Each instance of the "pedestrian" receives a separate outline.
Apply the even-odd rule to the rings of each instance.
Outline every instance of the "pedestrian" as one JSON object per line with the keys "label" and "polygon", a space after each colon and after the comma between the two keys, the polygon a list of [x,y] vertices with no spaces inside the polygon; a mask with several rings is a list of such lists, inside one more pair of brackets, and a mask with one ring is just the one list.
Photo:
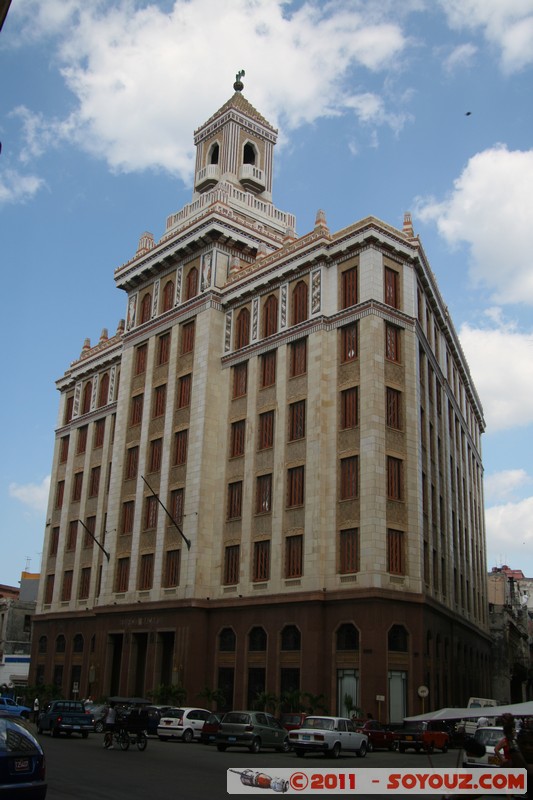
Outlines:
{"label": "pedestrian", "polygon": [[39,699],[37,696],[34,700],[33,705],[33,721],[36,725],[37,724],[39,715],[40,705]]}
{"label": "pedestrian", "polygon": [[500,761],[500,765],[504,767],[509,767],[513,766],[512,753],[518,749],[516,738],[515,722],[512,714],[504,713],[501,718],[503,730],[503,735],[495,747],[494,752]]}
{"label": "pedestrian", "polygon": [[113,749],[113,737],[116,725],[116,710],[113,702],[111,703],[108,708],[105,720],[105,730],[103,747],[109,749]]}

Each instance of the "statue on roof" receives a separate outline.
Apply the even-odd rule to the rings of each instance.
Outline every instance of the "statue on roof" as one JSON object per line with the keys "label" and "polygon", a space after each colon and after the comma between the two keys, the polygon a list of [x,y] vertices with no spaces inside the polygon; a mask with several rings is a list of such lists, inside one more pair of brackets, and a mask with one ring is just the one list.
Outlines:
{"label": "statue on roof", "polygon": [[243,82],[242,84],[241,78],[245,76],[245,71],[241,69],[236,75],[236,79],[233,87],[235,91],[242,91],[244,87]]}

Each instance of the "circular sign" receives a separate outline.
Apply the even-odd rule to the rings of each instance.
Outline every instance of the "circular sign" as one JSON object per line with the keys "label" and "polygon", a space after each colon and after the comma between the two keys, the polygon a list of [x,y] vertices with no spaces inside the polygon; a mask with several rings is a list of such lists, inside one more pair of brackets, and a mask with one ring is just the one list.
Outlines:
{"label": "circular sign", "polygon": [[429,690],[427,686],[423,685],[422,685],[420,686],[419,686],[417,691],[418,695],[420,698],[424,698],[428,697],[429,693]]}

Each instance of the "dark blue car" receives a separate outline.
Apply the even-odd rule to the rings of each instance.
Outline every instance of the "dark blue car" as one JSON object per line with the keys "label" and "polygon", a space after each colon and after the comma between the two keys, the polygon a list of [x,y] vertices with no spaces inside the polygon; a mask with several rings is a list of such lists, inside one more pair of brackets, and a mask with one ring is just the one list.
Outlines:
{"label": "dark blue car", "polygon": [[0,797],[9,800],[21,799],[28,800],[44,800],[47,792],[47,786],[45,778],[45,756],[39,743],[22,720],[12,717],[1,715],[0,720]]}

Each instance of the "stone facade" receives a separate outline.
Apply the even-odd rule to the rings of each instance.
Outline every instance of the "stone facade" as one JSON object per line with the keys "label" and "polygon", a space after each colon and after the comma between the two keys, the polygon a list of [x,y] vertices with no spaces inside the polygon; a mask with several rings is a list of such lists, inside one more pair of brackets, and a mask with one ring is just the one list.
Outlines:
{"label": "stone facade", "polygon": [[75,680],[86,695],[145,694],[159,684],[183,684],[192,703],[205,686],[224,690],[226,707],[250,705],[258,692],[323,694],[331,711],[344,711],[347,693],[362,708],[393,722],[422,709],[417,687],[428,685],[430,706],[463,705],[471,694],[485,695],[490,686],[484,522],[480,438],[484,428],[482,409],[455,331],[420,242],[407,215],[402,231],[370,216],[332,234],[322,211],[312,231],[297,238],[293,216],[276,208],[271,200],[275,131],[238,91],[194,136],[198,153],[192,203],[168,217],[165,234],[158,243],[145,232],[134,258],[115,270],[115,284],[127,294],[127,313],[115,336],[85,349],[58,382],[60,405],[32,666],[34,679],[58,683],[68,695]]}

